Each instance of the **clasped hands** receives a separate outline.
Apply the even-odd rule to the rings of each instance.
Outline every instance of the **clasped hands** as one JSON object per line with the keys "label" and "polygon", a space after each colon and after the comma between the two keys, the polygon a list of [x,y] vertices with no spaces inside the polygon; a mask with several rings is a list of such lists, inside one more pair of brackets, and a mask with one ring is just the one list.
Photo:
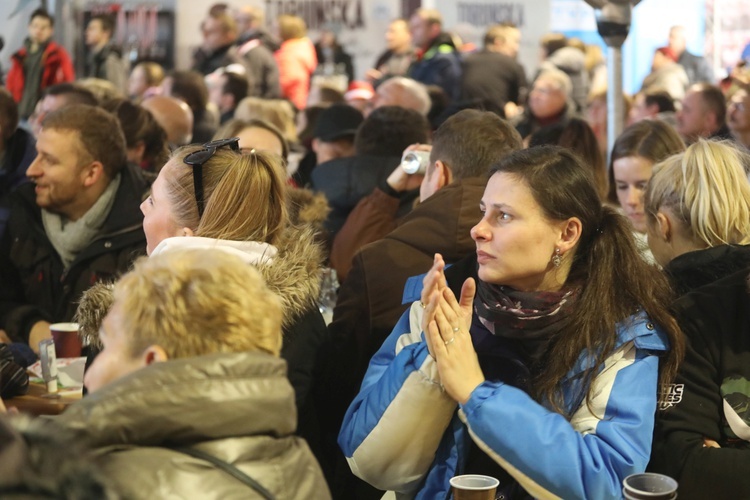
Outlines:
{"label": "clasped hands", "polygon": [[469,278],[463,283],[460,300],[457,300],[452,291],[448,288],[444,272],[445,262],[440,254],[435,254],[433,266],[423,280],[423,288],[420,302],[424,309],[422,327],[430,355],[435,359],[442,384],[448,395],[460,404],[466,403],[474,389],[482,383],[485,379],[477,358],[469,331],[471,326],[473,304],[476,288],[475,279]]}

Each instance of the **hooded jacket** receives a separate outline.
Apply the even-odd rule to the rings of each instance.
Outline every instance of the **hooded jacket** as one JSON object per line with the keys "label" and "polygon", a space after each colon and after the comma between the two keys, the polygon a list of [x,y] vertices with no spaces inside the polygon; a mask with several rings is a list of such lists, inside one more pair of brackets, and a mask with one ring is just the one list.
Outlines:
{"label": "hooded jacket", "polygon": [[128,499],[169,498],[261,498],[246,485],[209,463],[172,449],[176,447],[192,447],[230,463],[258,482],[278,499],[331,498],[319,467],[305,442],[294,435],[296,420],[293,390],[285,376],[285,362],[264,353],[216,354],[152,364],[112,383],[71,406],[56,421],[67,431],[80,433],[88,446],[95,449],[99,457],[98,462],[109,482]]}
{"label": "hooded jacket", "polygon": [[67,270],[46,234],[42,221],[41,209],[37,206],[33,183],[22,184],[11,196],[10,218],[0,243],[0,329],[4,329],[13,340],[27,342],[31,327],[38,321],[58,322],[71,321],[81,294],[97,281],[114,281],[119,274],[127,271],[135,258],[146,253],[146,240],[142,226],[143,216],[138,205],[149,186],[139,167],[129,165],[120,171],[121,179],[113,205],[98,235],[80,252]]}
{"label": "hooded jacket", "polygon": [[236,241],[197,237],[174,237],[163,240],[153,251],[152,255],[178,248],[194,247],[215,248],[233,253],[258,269],[269,289],[278,295],[282,301],[284,338],[281,356],[289,363],[289,378],[296,392],[297,405],[301,412],[305,407],[312,379],[316,351],[319,344],[327,335],[325,325],[316,305],[320,287],[320,271],[323,258],[320,246],[315,242],[312,231],[291,226],[286,231],[277,247],[264,243],[249,241]]}
{"label": "hooded jacket", "polygon": [[167,251],[172,248],[198,247],[219,249],[233,253],[258,269],[269,289],[278,295],[282,302],[283,317],[282,321],[283,337],[281,356],[288,364],[288,377],[295,392],[296,406],[299,412],[298,434],[306,439],[317,455],[319,437],[319,425],[315,399],[312,394],[317,375],[318,351],[328,335],[325,323],[317,306],[321,277],[322,249],[315,240],[312,230],[289,226],[276,247],[265,243],[222,240],[197,237],[178,237],[165,239],[153,250],[152,255]]}
{"label": "hooded jacket", "polygon": [[[657,419],[657,428],[649,469],[669,475],[679,482],[679,499],[723,499],[750,498],[750,411],[750,290],[748,283],[749,268],[686,294],[676,302],[674,308],[680,325],[688,340],[685,358],[673,384],[665,388]],[[708,447],[703,443],[706,439],[716,442],[721,448]]]}
{"label": "hooded jacket", "polygon": [[685,253],[671,260],[664,268],[677,295],[681,296],[693,290],[728,276],[750,266],[750,245],[721,245],[714,247]]}

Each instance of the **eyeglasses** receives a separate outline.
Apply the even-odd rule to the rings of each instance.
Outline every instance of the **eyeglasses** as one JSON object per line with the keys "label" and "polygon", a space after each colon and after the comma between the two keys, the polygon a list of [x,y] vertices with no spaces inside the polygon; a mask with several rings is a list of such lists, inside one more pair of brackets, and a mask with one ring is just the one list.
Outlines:
{"label": "eyeglasses", "polygon": [[188,155],[183,159],[184,163],[192,167],[193,179],[196,203],[198,208],[199,218],[203,216],[204,206],[203,179],[203,165],[220,149],[224,147],[229,147],[232,151],[239,152],[239,137],[216,140],[203,144],[203,149],[194,152]]}

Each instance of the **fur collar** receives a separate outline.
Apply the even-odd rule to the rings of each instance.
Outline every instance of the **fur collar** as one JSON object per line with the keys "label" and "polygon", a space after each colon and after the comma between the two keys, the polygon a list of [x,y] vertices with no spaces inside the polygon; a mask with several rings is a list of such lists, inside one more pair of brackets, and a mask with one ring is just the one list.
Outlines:
{"label": "fur collar", "polygon": [[323,248],[315,239],[314,230],[309,227],[303,226],[289,226],[277,245],[278,253],[272,265],[261,266],[258,268],[269,288],[279,295],[283,304],[284,312],[283,324],[286,328],[311,307],[317,303],[320,288],[322,265],[324,258]]}
{"label": "fur collar", "polygon": [[263,243],[222,240],[200,237],[176,237],[166,239],[159,244],[152,254],[162,253],[174,248],[213,248],[239,255],[244,261],[256,267],[262,275],[267,286],[281,298],[284,312],[283,325],[287,327],[310,307],[315,305],[319,294],[323,256],[322,248],[314,240],[314,232],[305,225],[290,226],[284,232],[276,247]]}

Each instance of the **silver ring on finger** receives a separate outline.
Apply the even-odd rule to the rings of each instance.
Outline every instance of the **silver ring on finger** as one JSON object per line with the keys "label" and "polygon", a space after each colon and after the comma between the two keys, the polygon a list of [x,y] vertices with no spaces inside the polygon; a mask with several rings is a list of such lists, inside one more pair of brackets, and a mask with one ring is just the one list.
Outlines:
{"label": "silver ring on finger", "polygon": [[453,327],[453,331],[454,333],[458,333],[460,331],[460,327]]}
{"label": "silver ring on finger", "polygon": [[444,342],[445,346],[446,346],[454,342],[455,340],[455,336],[453,337],[447,341]]}

